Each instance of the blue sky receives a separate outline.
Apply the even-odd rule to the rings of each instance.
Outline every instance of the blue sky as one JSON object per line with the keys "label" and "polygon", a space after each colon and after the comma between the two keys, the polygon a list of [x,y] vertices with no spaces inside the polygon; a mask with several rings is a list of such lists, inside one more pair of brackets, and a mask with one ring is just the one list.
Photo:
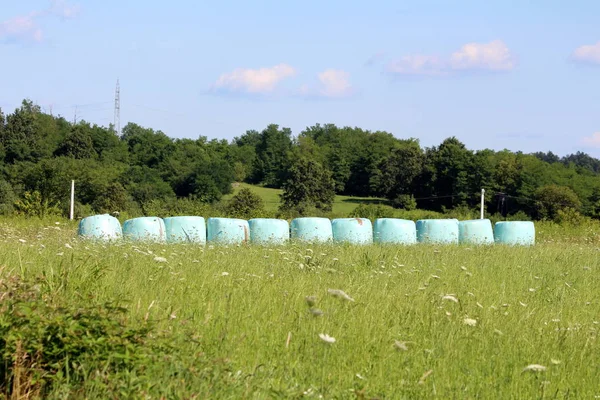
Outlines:
{"label": "blue sky", "polygon": [[600,31],[597,18],[600,13],[599,1],[466,1],[429,0],[413,1],[237,1],[207,2],[187,0],[158,1],[126,0],[83,1],[69,0],[0,0],[0,108],[9,113],[28,97],[46,110],[73,119],[76,109],[78,118],[106,126],[113,121],[115,83],[120,78],[122,126],[129,121],[160,130],[173,137],[234,138],[249,129],[262,130],[269,122],[292,128],[294,134],[315,123],[332,123],[390,132],[399,138],[417,137],[424,146],[437,145],[448,136],[456,136],[472,149],[492,148],[531,151],[552,151],[560,155],[583,151],[600,158]]}

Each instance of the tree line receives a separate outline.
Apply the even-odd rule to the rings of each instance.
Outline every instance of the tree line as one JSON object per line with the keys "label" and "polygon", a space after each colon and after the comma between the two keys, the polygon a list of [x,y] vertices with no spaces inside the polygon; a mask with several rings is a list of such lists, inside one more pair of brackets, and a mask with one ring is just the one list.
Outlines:
{"label": "tree line", "polygon": [[60,116],[47,114],[29,100],[24,100],[19,108],[6,115],[0,109],[0,213],[42,214],[67,212],[70,180],[77,181],[76,201],[78,215],[119,211],[135,215],[149,214],[158,205],[174,209],[182,204],[195,205],[218,204],[224,195],[231,193],[234,181],[284,189],[281,211],[294,210],[300,215],[316,208],[328,212],[335,194],[382,198],[395,208],[441,211],[478,206],[480,188],[486,189],[487,212],[508,215],[520,212],[535,218],[555,218],[557,213],[567,210],[600,219],[600,160],[581,152],[560,157],[551,152],[527,154],[505,150],[470,150],[455,137],[446,138],[439,146],[422,147],[416,138],[400,139],[386,131],[370,131],[355,127],[341,127],[331,124],[316,124],[305,129],[296,136],[287,128],[272,124],[261,130],[249,130],[230,141],[213,139],[201,136],[196,139],[174,139],[159,131],[128,122],[119,138],[112,126],[104,127],[82,121],[73,123]]}

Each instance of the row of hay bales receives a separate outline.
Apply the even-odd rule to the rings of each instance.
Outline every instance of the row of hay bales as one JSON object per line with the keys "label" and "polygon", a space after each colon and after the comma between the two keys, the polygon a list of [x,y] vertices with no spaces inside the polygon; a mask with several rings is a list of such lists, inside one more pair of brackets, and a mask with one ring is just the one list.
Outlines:
{"label": "row of hay bales", "polygon": [[174,243],[194,243],[237,244],[246,243],[267,244],[284,244],[291,239],[308,242],[330,242],[360,244],[376,243],[410,245],[418,243],[447,244],[490,244],[497,243],[513,245],[533,245],[535,241],[535,232],[534,223],[527,221],[510,221],[497,222],[493,228],[489,219],[460,221],[456,219],[434,219],[414,221],[390,218],[377,219],[374,224],[367,218],[346,218],[334,219],[305,217],[292,220],[291,224],[281,219],[255,219],[247,220],[228,218],[207,218],[192,216],[172,217],[163,219],[156,217],[144,217],[127,220],[122,227],[117,219],[109,215],[97,215],[81,219],[79,226],[79,235],[84,238],[105,239],[120,239]]}

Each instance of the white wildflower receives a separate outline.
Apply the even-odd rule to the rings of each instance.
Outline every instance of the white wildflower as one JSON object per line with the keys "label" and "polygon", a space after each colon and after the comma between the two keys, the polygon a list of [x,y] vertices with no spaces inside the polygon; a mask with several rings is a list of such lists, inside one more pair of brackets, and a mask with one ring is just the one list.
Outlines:
{"label": "white wildflower", "polygon": [[561,364],[561,361],[557,359],[552,358],[551,361],[552,364],[556,365]]}
{"label": "white wildflower", "polygon": [[523,369],[523,372],[528,371],[537,372],[541,372],[546,370],[546,367],[538,364],[530,364]]}
{"label": "white wildflower", "polygon": [[466,317],[468,318],[464,318],[463,323],[469,326],[476,326],[477,324],[477,320],[470,318]]}
{"label": "white wildflower", "polygon": [[154,261],[160,263],[166,263],[167,261],[167,259],[163,257],[157,257],[159,256],[155,257],[154,256]]}
{"label": "white wildflower", "polygon": [[336,339],[332,337],[327,334],[325,334],[321,333],[320,335],[319,333],[319,338],[325,342],[331,344],[336,342]]}
{"label": "white wildflower", "polygon": [[442,300],[446,300],[451,301],[457,303],[459,303],[459,301],[455,296],[451,295],[446,295],[442,297]]}
{"label": "white wildflower", "polygon": [[408,343],[403,341],[394,340],[394,347],[399,350],[407,351],[409,350],[406,344]]}
{"label": "white wildflower", "polygon": [[529,292],[535,292],[535,288],[529,288]]}
{"label": "white wildflower", "polygon": [[221,276],[229,276],[229,273],[227,272],[222,272]]}
{"label": "white wildflower", "polygon": [[344,291],[336,289],[328,289],[328,293],[333,296],[336,297],[349,301],[353,302],[356,301],[347,294]]}
{"label": "white wildflower", "polygon": [[169,319],[176,319],[176,315],[177,314],[174,313],[170,314]]}
{"label": "white wildflower", "polygon": [[24,243],[26,243],[26,240],[22,239],[19,239],[19,242]]}
{"label": "white wildflower", "polygon": [[431,275],[431,278],[435,279],[439,279],[441,278],[437,275]]}
{"label": "white wildflower", "polygon": [[357,373],[356,376],[358,378],[362,380],[363,380],[367,379],[365,378],[361,375]]}
{"label": "white wildflower", "polygon": [[73,249],[73,247],[68,243],[66,243],[65,246],[67,249]]}

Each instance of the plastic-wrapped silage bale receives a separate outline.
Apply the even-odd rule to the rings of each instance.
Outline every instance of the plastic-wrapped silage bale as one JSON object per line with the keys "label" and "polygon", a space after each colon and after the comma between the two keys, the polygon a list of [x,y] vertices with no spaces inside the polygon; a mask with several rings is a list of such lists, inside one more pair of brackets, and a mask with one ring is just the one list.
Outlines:
{"label": "plastic-wrapped silage bale", "polygon": [[292,220],[291,225],[291,238],[294,240],[298,240],[306,242],[321,243],[329,242],[333,240],[332,226],[331,222],[328,218],[310,217],[303,217]]}
{"label": "plastic-wrapped silage bale", "polygon": [[333,237],[335,242],[342,242],[354,244],[368,244],[373,242],[373,233],[372,224],[370,220],[366,218],[341,218],[339,219],[334,219],[332,222]]}
{"label": "plastic-wrapped silage bale", "polygon": [[203,245],[206,243],[206,226],[204,217],[192,216],[178,216],[174,217],[164,218],[166,237],[167,242],[172,243],[195,243]]}
{"label": "plastic-wrapped silage bale", "polygon": [[289,223],[285,220],[279,219],[256,218],[258,219],[252,219],[248,221],[250,230],[250,242],[258,244],[283,244],[289,241],[290,233]]}
{"label": "plastic-wrapped silage bale", "polygon": [[163,242],[166,240],[165,225],[163,219],[156,217],[139,217],[141,218],[136,218],[125,221],[123,225],[123,234],[126,239],[137,241],[144,241]]}
{"label": "plastic-wrapped silage bale", "polygon": [[492,225],[490,219],[479,219],[477,220],[468,220],[459,222],[459,243],[464,244],[494,244],[494,237]]}
{"label": "plastic-wrapped silage bale", "polygon": [[418,220],[416,224],[417,236],[418,243],[439,244],[458,244],[459,228],[459,221],[456,219],[428,219],[426,220]]}
{"label": "plastic-wrapped silage bale", "polygon": [[213,218],[215,217],[207,219],[207,241],[218,244],[238,244],[247,243],[250,238],[250,234],[248,221],[242,219],[226,218]]}
{"label": "plastic-wrapped silage bale", "polygon": [[84,218],[80,221],[78,229],[78,235],[83,238],[88,239],[107,240],[114,240],[122,238],[122,228],[120,223],[117,218],[107,214],[97,215]]}
{"label": "plastic-wrapped silage bale", "polygon": [[494,233],[495,242],[500,244],[517,245],[535,245],[535,227],[533,222],[529,221],[500,221],[495,224]]}
{"label": "plastic-wrapped silage bale", "polygon": [[401,219],[389,218],[380,218],[375,221],[373,229],[374,243],[411,245],[417,243],[416,232],[416,226],[414,221]]}

